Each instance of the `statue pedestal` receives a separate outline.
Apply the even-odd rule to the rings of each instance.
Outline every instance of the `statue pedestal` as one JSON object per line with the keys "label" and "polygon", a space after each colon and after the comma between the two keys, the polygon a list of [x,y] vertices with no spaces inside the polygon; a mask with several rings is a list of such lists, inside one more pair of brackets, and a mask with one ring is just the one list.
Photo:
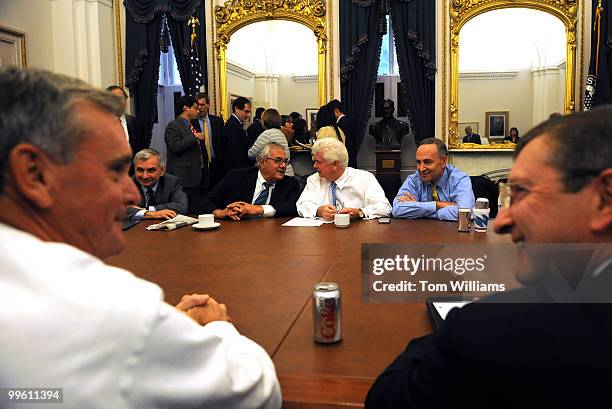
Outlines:
{"label": "statue pedestal", "polygon": [[401,185],[400,168],[401,170],[401,150],[397,149],[393,149],[389,150],[376,150],[376,176],[388,199],[392,203]]}

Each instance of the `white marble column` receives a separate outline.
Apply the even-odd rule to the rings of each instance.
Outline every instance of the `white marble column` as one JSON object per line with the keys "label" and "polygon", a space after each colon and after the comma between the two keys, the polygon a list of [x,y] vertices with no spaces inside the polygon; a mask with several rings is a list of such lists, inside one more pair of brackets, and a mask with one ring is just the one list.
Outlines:
{"label": "white marble column", "polygon": [[51,0],[51,9],[53,33],[54,63],[55,71],[80,78],[95,86],[104,87],[116,82],[116,59],[114,41],[114,32],[112,0]]}

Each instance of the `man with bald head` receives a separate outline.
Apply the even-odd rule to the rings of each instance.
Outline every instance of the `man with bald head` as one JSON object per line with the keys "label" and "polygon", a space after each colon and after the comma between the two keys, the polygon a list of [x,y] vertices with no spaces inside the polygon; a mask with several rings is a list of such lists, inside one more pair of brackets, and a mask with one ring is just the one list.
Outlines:
{"label": "man with bald head", "polygon": [[163,292],[157,285],[137,278],[127,271],[107,265],[101,260],[124,251],[125,245],[122,225],[127,206],[139,200],[138,190],[127,174],[132,153],[117,116],[121,109],[120,101],[110,93],[95,89],[79,80],[43,71],[10,68],[0,70],[0,208],[0,329],[0,388],[56,386],[64,389],[62,408],[162,408],[193,407],[280,408],[280,393],[272,362],[263,349],[240,334],[229,321],[225,306],[207,295],[186,295],[176,307],[163,302]]}
{"label": "man with bald head", "polygon": [[249,217],[280,217],[296,215],[296,201],[299,195],[299,184],[295,178],[285,175],[289,161],[284,147],[272,141],[257,153],[257,161],[258,167],[249,167],[231,170],[214,189],[209,192],[202,201],[200,212],[205,213],[213,213],[216,218],[221,219],[225,218],[236,221]]}

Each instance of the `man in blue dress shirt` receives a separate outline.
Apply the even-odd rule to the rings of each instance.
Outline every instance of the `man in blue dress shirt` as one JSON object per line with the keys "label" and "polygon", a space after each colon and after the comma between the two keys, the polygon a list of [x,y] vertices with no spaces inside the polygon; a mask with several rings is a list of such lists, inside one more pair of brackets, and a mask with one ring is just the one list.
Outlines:
{"label": "man in blue dress shirt", "polygon": [[457,221],[459,208],[472,208],[475,202],[470,177],[453,166],[448,164],[448,150],[446,146],[439,138],[429,138],[422,140],[416,152],[417,171],[406,179],[393,202],[392,215],[398,218],[429,218],[443,220]]}

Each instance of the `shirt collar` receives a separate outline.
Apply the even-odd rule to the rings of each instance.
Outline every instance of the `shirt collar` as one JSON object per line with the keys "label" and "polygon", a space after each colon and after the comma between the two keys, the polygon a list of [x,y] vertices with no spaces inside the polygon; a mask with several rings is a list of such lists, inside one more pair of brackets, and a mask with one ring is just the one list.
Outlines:
{"label": "shirt collar", "polygon": [[259,184],[263,185],[265,182],[270,183],[271,186],[274,186],[275,183],[269,182],[267,182],[261,173],[261,171],[258,171],[258,175],[257,179]]}
{"label": "shirt collar", "polygon": [[448,180],[452,171],[453,166],[447,164],[441,177],[437,182],[431,184],[441,187],[445,187],[448,182]]}
{"label": "shirt collar", "polygon": [[339,178],[335,180],[336,186],[340,189],[341,189],[348,183],[350,178],[349,173],[349,167],[347,167]]}
{"label": "shirt collar", "polygon": [[338,123],[341,118],[345,116],[345,114],[342,114],[337,118],[336,123]]}

